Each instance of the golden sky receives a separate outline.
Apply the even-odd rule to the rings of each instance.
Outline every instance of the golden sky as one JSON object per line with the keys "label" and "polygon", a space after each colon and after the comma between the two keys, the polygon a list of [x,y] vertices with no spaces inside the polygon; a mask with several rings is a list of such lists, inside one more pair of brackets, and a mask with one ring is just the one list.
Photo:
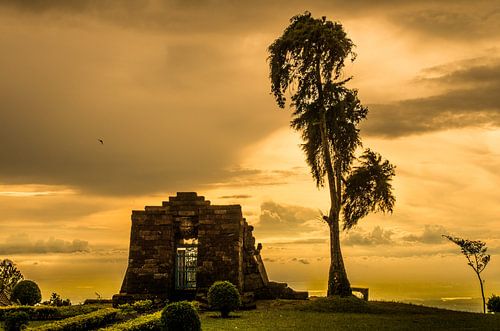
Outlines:
{"label": "golden sky", "polygon": [[319,294],[325,290],[328,266],[327,227],[319,221],[320,212],[328,210],[328,191],[316,189],[299,147],[300,139],[289,127],[290,112],[279,110],[270,94],[266,48],[280,35],[292,16],[308,10],[315,16],[340,21],[356,46],[357,60],[346,67],[346,74],[355,76],[350,86],[358,88],[361,100],[371,110],[361,132],[365,147],[373,148],[397,166],[394,184],[397,201],[393,215],[370,215],[343,237],[343,250],[351,283],[369,287],[373,298],[417,301],[426,298],[479,297],[479,287],[458,248],[440,238],[444,233],[486,241],[493,259],[484,272],[486,294],[500,293],[500,66],[500,1],[249,1],[6,1],[0,2],[0,257],[14,260],[26,277],[39,282],[45,299],[54,291],[78,301],[98,293],[108,297],[118,292],[126,266],[131,210],[159,204],[177,191],[197,191],[215,204],[241,203],[246,218],[254,225],[257,241],[264,243],[263,254],[270,277]]}

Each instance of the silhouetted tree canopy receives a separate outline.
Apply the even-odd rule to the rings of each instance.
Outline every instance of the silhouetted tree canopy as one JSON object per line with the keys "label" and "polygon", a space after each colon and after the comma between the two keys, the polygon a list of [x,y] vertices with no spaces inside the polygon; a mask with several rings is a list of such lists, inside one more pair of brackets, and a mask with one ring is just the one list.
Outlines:
{"label": "silhouetted tree canopy", "polygon": [[10,293],[16,284],[24,279],[22,274],[11,260],[5,259],[0,262],[0,291],[6,291]]}
{"label": "silhouetted tree canopy", "polygon": [[343,209],[344,229],[349,229],[356,225],[359,219],[363,218],[371,212],[381,211],[384,212],[392,212],[395,201],[392,191],[391,179],[395,174],[394,166],[387,160],[383,161],[380,155],[368,149],[367,149],[360,158],[360,165],[354,168],[346,182],[344,194]]}
{"label": "silhouetted tree canopy", "polygon": [[331,263],[329,276],[328,295],[351,295],[350,285],[345,270],[340,248],[339,225],[341,210],[345,230],[349,229],[370,212],[392,212],[395,201],[390,182],[395,174],[394,166],[383,160],[380,155],[368,149],[357,160],[355,153],[361,145],[358,126],[360,122],[366,118],[368,111],[359,100],[357,90],[348,88],[345,84],[352,79],[343,75],[345,60],[355,60],[354,44],[347,36],[340,23],[329,21],[324,17],[316,20],[309,12],[292,17],[290,24],[279,38],[268,47],[271,87],[271,91],[279,108],[285,108],[289,93],[292,112],[291,127],[300,132],[303,140],[302,148],[314,179],[318,187],[324,186],[326,177],[329,189],[331,206],[328,217],[323,217],[330,227],[331,249]]}
{"label": "silhouetted tree canopy", "polygon": [[479,280],[480,284],[481,291],[483,303],[483,311],[485,314],[485,301],[483,281],[480,276],[481,272],[485,269],[489,262],[491,257],[487,253],[487,248],[485,243],[481,241],[475,241],[447,235],[443,235],[443,236],[460,247],[462,253],[466,258],[468,262],[467,264],[474,270]]}

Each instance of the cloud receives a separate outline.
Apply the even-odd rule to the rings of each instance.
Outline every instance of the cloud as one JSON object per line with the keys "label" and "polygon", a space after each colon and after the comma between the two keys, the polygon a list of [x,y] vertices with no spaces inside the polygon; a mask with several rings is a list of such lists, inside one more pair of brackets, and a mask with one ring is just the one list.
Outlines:
{"label": "cloud", "polygon": [[424,244],[440,244],[444,242],[442,235],[449,233],[442,225],[425,225],[423,230],[420,234],[397,235],[397,233],[391,230],[385,230],[379,226],[374,227],[371,232],[355,229],[347,232],[341,243],[348,246],[365,246],[388,245],[395,247],[407,246],[408,242]]}
{"label": "cloud", "polygon": [[210,187],[214,187],[218,188],[225,187],[251,187],[273,185],[282,185],[287,183],[292,176],[297,177],[304,176],[307,172],[301,167],[293,167],[290,169],[270,169],[262,170],[264,169],[241,168],[237,167],[230,169],[226,172],[228,181],[224,182],[218,182],[207,185]]}
{"label": "cloud", "polygon": [[2,211],[2,221],[16,221],[17,223],[28,220],[31,222],[35,221],[46,226],[47,222],[66,222],[69,220],[73,221],[88,217],[94,214],[100,213],[118,207],[101,200],[94,200],[76,195],[49,196],[10,197],[0,196],[0,208]]}
{"label": "cloud", "polygon": [[271,242],[267,242],[264,244],[269,245],[308,245],[323,244],[327,242],[329,240],[326,238],[311,238],[307,239],[296,239],[284,241]]}
{"label": "cloud", "polygon": [[292,258],[291,260],[292,262],[296,262],[307,265],[310,264],[309,260],[304,258]]}
{"label": "cloud", "polygon": [[54,196],[58,196],[59,195],[63,196],[72,195],[78,193],[73,190],[68,188],[64,188],[39,185],[28,185],[16,186],[0,185],[0,197],[20,197],[24,198],[31,197]]}
{"label": "cloud", "polygon": [[377,226],[370,232],[366,232],[359,230],[354,229],[348,232],[342,241],[343,244],[347,246],[365,246],[386,245],[390,245],[395,243],[391,237],[394,233],[392,231],[383,229],[379,226]]}
{"label": "cloud", "polygon": [[241,194],[243,195],[232,195],[220,196],[219,199],[246,199],[251,198],[251,195],[247,195]]}
{"label": "cloud", "polygon": [[480,38],[490,38],[500,27],[500,11],[494,1],[482,1],[481,3],[475,2],[470,2],[469,4],[459,3],[448,3],[444,6],[421,6],[412,10],[395,12],[388,16],[395,23],[411,31],[417,32],[432,38],[453,39],[462,41],[471,40],[476,40]]}
{"label": "cloud", "polygon": [[[255,0],[251,4],[243,2],[234,3],[229,0],[215,2],[207,0],[187,1],[164,0],[160,1],[151,1],[115,0],[99,1],[85,0],[74,2],[59,0],[46,1],[40,0],[10,0],[1,2],[3,6],[25,12],[40,14],[53,12],[90,15],[117,22],[127,23],[131,25],[149,21],[149,26],[160,26],[166,29],[171,29],[186,21],[186,16],[190,13],[199,20],[193,20],[192,26],[185,26],[186,29],[198,28],[205,25],[209,26],[207,17],[198,17],[202,12],[208,9],[218,9],[213,11],[214,22],[210,24],[213,29],[226,26],[231,23],[235,24],[237,28],[248,25],[250,21],[269,24],[272,17],[281,11],[286,13],[290,11],[295,14],[303,12],[305,4],[314,14],[316,10],[329,10],[336,9],[340,12],[354,16],[370,13],[414,13],[423,12],[420,16],[423,21],[427,16],[429,21],[439,13],[446,14],[448,9],[448,17],[454,17],[454,12],[469,13],[471,17],[475,16],[487,18],[495,13],[495,5],[489,1],[473,1],[457,0],[452,3],[440,4],[433,1],[410,0],[406,1],[383,0],[375,2],[368,0],[358,0],[346,2],[339,0],[332,1],[320,0],[312,3],[304,0],[282,0],[270,2],[262,0]],[[447,19],[437,17],[434,21],[446,25]],[[168,18],[170,22],[164,22],[160,18]],[[472,8],[477,10],[473,13],[467,12]],[[261,16],[252,17],[257,11]],[[240,14],[233,18],[228,14]],[[401,21],[407,20],[405,15],[401,17]],[[484,17],[485,12],[491,14]],[[136,17],[130,16],[135,13]]]}
{"label": "cloud", "polygon": [[[50,18],[62,20],[65,16],[77,16],[96,19],[101,21],[119,26],[124,26],[142,30],[150,30],[175,33],[190,33],[194,31],[198,31],[214,33],[221,32],[232,34],[245,31],[258,29],[273,23],[273,15],[277,14],[282,6],[278,3],[271,3],[264,1],[256,1],[251,4],[242,3],[222,2],[216,4],[211,1],[149,1],[115,0],[99,1],[85,0],[74,2],[56,0],[54,1],[27,0],[25,1],[9,1],[1,3],[5,8],[12,9],[22,13],[38,15],[44,15]],[[209,17],[205,14],[209,11],[213,14]],[[290,16],[297,13],[290,10]],[[233,29],[228,29],[229,25]]]}
{"label": "cloud", "polygon": [[89,243],[87,241],[76,239],[69,241],[60,239],[50,238],[46,240],[41,240],[33,241],[25,234],[9,236],[5,241],[6,242],[0,244],[0,254],[8,255],[13,254],[36,254],[59,253],[65,253],[88,252],[90,251]]}
{"label": "cloud", "polygon": [[490,245],[489,248],[487,244],[487,253],[491,255],[495,255],[500,256],[500,246],[498,243],[495,247],[495,245]]}
{"label": "cloud", "polygon": [[404,100],[384,105],[378,104],[370,106],[371,111],[367,121],[362,125],[362,132],[370,135],[386,137],[397,137],[457,128],[476,127],[500,127],[500,96],[497,92],[500,88],[500,58],[490,59],[487,64],[479,63],[485,59],[469,59],[466,67],[449,69],[449,65],[429,70],[423,72],[427,75],[437,72],[441,73],[440,77],[428,78],[420,78],[421,82],[435,85],[440,90],[445,90],[433,96]]}
{"label": "cloud", "polygon": [[[285,24],[290,17],[303,12],[306,8],[316,15],[330,13],[343,18],[374,16],[380,19],[384,18],[401,27],[434,38],[452,38],[461,39],[486,37],[490,34],[498,31],[498,11],[495,1],[478,0],[473,2],[461,0],[443,3],[432,1],[398,1],[386,0],[374,2],[366,0],[346,1],[338,0],[334,1],[322,0],[312,2],[303,0],[273,1],[254,0],[250,3],[226,1],[165,1],[93,1],[89,0],[73,1],[55,0],[51,1],[35,0],[2,1],[4,7],[21,13],[47,16],[52,19],[62,20],[67,16],[82,16],[121,26],[167,32],[183,32],[202,31],[212,33],[222,32],[229,34],[268,29],[279,24]],[[275,18],[281,16],[283,23]],[[210,16],[205,15],[208,11],[212,12]]]}
{"label": "cloud", "polygon": [[[229,42],[226,34],[209,35],[202,30],[172,34],[140,33],[123,27],[97,24],[86,16],[69,28],[60,22],[38,14],[31,20],[23,14],[12,15],[0,10],[0,19],[6,23],[0,27],[1,40],[0,69],[8,79],[0,79],[0,97],[2,104],[0,123],[9,123],[0,129],[0,140],[9,142],[0,146],[0,182],[7,184],[42,184],[65,185],[87,193],[110,195],[133,195],[198,188],[208,184],[229,182],[235,174],[228,169],[237,163],[242,149],[271,133],[282,124],[283,114],[278,112],[269,94],[264,40],[235,39]],[[47,5],[36,1],[29,3],[43,11]],[[67,10],[86,10],[87,5],[77,5]],[[103,6],[111,14],[122,9]],[[97,138],[104,139],[104,145],[99,144]],[[263,60],[254,66],[255,59]],[[255,50],[263,54],[255,56]],[[57,6],[67,6],[59,2]]]}
{"label": "cloud", "polygon": [[[238,163],[243,149],[281,127],[288,118],[278,111],[270,95],[265,49],[285,26],[291,16],[303,12],[305,4],[316,15],[333,13],[347,18],[368,15],[384,17],[391,13],[421,11],[431,6],[433,10],[445,12],[451,5],[438,6],[433,3],[383,1],[375,3],[368,1],[319,1],[314,3],[299,1],[214,2],[210,1],[53,1],[27,0],[23,1],[5,1],[0,5],[1,35],[0,71],[6,79],[0,79],[1,123],[9,123],[0,130],[0,140],[10,142],[0,146],[0,182],[11,184],[39,183],[64,185],[89,193],[109,195],[133,195],[185,190],[237,181],[234,172],[227,169]],[[455,90],[437,97],[402,101],[396,104],[375,105],[365,128],[366,133],[390,137],[463,126],[465,122],[477,125],[497,125],[497,87],[496,82],[482,89]],[[490,8],[460,1],[457,10],[472,14],[471,8]],[[284,182],[285,174],[274,174],[278,180],[271,181],[267,178],[257,182],[278,184]],[[104,146],[98,143],[96,138],[104,138]],[[253,182],[247,179],[241,185]]]}
{"label": "cloud", "polygon": [[[316,229],[314,226],[314,221],[318,219],[320,215],[319,211],[301,206],[281,204],[271,201],[266,201],[261,204],[261,212],[259,222],[255,227],[259,237],[272,235],[282,237],[289,237],[292,235],[296,237],[297,235],[311,233]],[[316,224],[321,225],[320,221],[318,220]]]}
{"label": "cloud", "polygon": [[407,235],[402,238],[404,241],[424,243],[425,244],[438,244],[443,242],[446,240],[441,236],[449,233],[444,226],[438,225],[425,225],[422,233],[417,235],[413,234]]}

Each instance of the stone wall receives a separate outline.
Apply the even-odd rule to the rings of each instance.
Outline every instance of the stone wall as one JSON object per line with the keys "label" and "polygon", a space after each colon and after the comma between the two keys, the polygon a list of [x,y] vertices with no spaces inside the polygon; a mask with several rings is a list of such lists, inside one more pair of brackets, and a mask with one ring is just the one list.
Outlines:
{"label": "stone wall", "polygon": [[[171,197],[160,206],[146,206],[144,210],[132,212],[132,221],[128,267],[119,293],[113,297],[114,305],[146,298],[162,301],[166,299],[173,300],[197,297],[203,299],[209,287],[217,280],[227,280],[236,285],[245,298],[255,298],[288,297],[291,290],[284,284],[269,282],[260,253],[261,245],[255,246],[255,239],[253,235],[253,227],[243,219],[241,205],[212,205],[202,197],[193,192],[178,192],[176,197]],[[196,240],[197,248],[196,289],[176,290],[175,285],[176,259],[176,248],[192,240]],[[287,289],[284,293],[281,288]]]}
{"label": "stone wall", "polygon": [[197,284],[200,291],[206,291],[216,280],[227,280],[233,283],[241,290],[243,286],[242,257],[242,243],[243,221],[241,209],[240,205],[229,205],[225,206],[212,206],[204,210],[200,213],[200,217],[198,239],[198,263]]}
{"label": "stone wall", "polygon": [[226,205],[222,206],[212,205],[202,197],[193,192],[179,192],[176,197],[171,197],[160,206],[148,206],[142,211],[133,211],[129,258],[129,263],[120,293],[115,299],[126,301],[136,298],[156,297],[161,298],[170,298],[178,296],[175,289],[175,258],[177,245],[187,239],[197,239],[198,251],[196,280],[197,284],[197,292],[206,292],[213,282],[219,280],[227,280],[235,284],[242,292],[244,287],[244,264],[243,251],[244,240],[243,235],[246,224],[243,218],[240,205]]}
{"label": "stone wall", "polygon": [[128,266],[120,293],[124,293],[147,296],[154,295],[167,298],[171,293],[174,275],[172,271],[175,264],[175,232],[173,218],[168,213],[168,208],[156,207],[146,207],[144,211],[133,211]]}
{"label": "stone wall", "polygon": [[255,246],[255,239],[253,236],[253,226],[249,225],[245,220],[244,225],[243,241],[244,239],[243,252],[243,262],[244,284],[244,292],[252,292],[268,285],[268,279],[263,262],[260,255],[260,252],[262,245]]}

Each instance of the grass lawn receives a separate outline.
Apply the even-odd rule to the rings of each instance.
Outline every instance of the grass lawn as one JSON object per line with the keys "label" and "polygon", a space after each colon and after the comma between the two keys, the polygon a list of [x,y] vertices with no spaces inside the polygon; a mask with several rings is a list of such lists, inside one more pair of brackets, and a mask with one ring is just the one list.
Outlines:
{"label": "grass lawn", "polygon": [[[257,310],[241,311],[233,313],[230,319],[221,319],[216,312],[201,312],[202,331],[218,330],[270,330],[274,331],[283,330],[500,330],[500,315],[459,312],[422,306],[400,303],[371,301],[367,303],[357,299],[333,299],[320,298],[304,301],[280,300],[257,302]],[[35,326],[47,323],[47,321],[32,321],[29,326]],[[0,331],[3,329],[0,323]]]}
{"label": "grass lawn", "polygon": [[[338,312],[335,302],[329,302],[322,298],[319,302],[259,302],[257,310],[247,311],[241,311],[233,314],[234,318],[226,319],[219,318],[217,314],[210,312],[201,313],[203,331],[220,330],[354,330],[500,330],[500,316],[459,312],[398,303],[382,302],[371,302],[361,309],[366,312]],[[328,313],[328,305],[331,309]]]}

